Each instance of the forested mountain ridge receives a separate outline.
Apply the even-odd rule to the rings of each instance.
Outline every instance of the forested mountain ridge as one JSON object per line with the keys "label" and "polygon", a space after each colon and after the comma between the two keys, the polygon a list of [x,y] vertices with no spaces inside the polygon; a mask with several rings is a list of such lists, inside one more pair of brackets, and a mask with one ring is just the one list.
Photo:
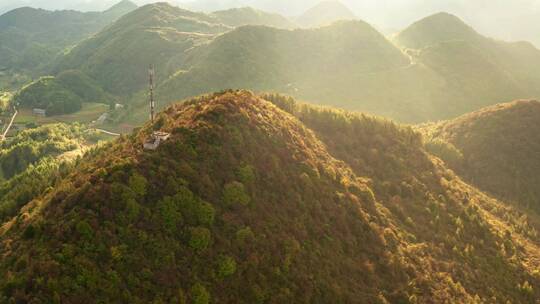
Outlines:
{"label": "forested mountain ridge", "polygon": [[208,41],[216,34],[229,30],[229,26],[218,23],[214,23],[215,19],[203,13],[195,13],[172,6],[166,3],[159,3],[144,6],[120,19],[113,25],[77,46],[58,62],[55,70],[76,69],[80,70],[96,80],[108,92],[119,95],[128,95],[136,93],[146,85],[147,81],[146,68],[151,64],[155,65],[160,78],[164,78],[182,68],[186,50]]}
{"label": "forested mountain ridge", "polygon": [[[374,303],[487,302],[533,303],[540,296],[538,269],[540,258],[538,229],[540,223],[467,186],[438,160],[425,152],[420,134],[387,121],[363,115],[299,104],[290,98],[276,95],[256,96],[248,91],[230,91],[196,98],[170,107],[136,133],[88,153],[70,175],[22,209],[22,215],[4,224],[0,233],[0,272],[6,280],[0,282],[0,300],[74,303],[111,302],[277,303],[326,302],[354,303],[365,298]],[[142,150],[142,142],[155,130],[171,132],[171,138],[153,152]]]}
{"label": "forested mountain ridge", "polygon": [[423,130],[427,135],[430,148],[436,154],[446,161],[448,165],[465,177],[473,184],[504,199],[515,202],[524,207],[540,211],[540,180],[538,174],[540,170],[540,108],[540,102],[531,100],[521,100],[510,103],[500,104],[482,109],[455,119],[425,126]]}
{"label": "forested mountain ridge", "polygon": [[540,51],[529,44],[500,42],[481,36],[457,17],[442,12],[420,21],[401,33],[394,41],[401,49],[393,45],[369,25],[361,21],[341,21],[322,28],[287,31],[261,27],[237,28],[189,51],[183,68],[161,82],[160,97],[166,104],[178,97],[187,97],[211,91],[229,88],[247,88],[255,90],[283,92],[314,102],[352,110],[360,110],[407,122],[422,122],[432,120],[452,118],[491,104],[522,97],[534,97],[540,95]]}
{"label": "forested mountain ridge", "polygon": [[[421,20],[399,34],[392,43],[364,21],[338,21],[330,25],[311,29],[293,29],[283,16],[269,14],[248,8],[228,10],[207,14],[188,11],[165,3],[158,3],[144,6],[124,16],[99,33],[77,45],[53,64],[52,75],[68,70],[78,70],[105,91],[128,105],[129,110],[119,118],[130,125],[138,125],[146,121],[146,107],[147,65],[154,64],[156,68],[157,96],[162,107],[178,99],[230,88],[243,88],[284,93],[316,103],[376,114],[409,123],[414,123],[453,118],[491,104],[519,98],[534,98],[540,95],[540,51],[526,43],[506,43],[484,37],[454,15],[442,13]],[[276,29],[266,25],[285,28]]]}
{"label": "forested mountain ridge", "polygon": [[[399,91],[401,95],[419,95],[413,82],[417,77],[424,77],[424,73],[416,73],[414,68],[409,69],[409,59],[366,22],[358,21],[340,21],[326,27],[314,29],[281,30],[267,27],[253,26],[241,27],[215,38],[210,44],[201,45],[190,53],[188,64],[191,68],[177,74],[163,82],[159,88],[159,96],[166,104],[178,97],[187,97],[213,91],[230,88],[246,88],[262,91],[286,92],[315,102],[332,104],[352,109],[356,107],[375,108],[375,103],[380,109],[383,101],[375,100],[374,96],[380,95],[393,96]],[[401,83],[395,82],[395,87],[388,87],[381,79],[393,79],[409,75],[408,80]]]}
{"label": "forested mountain ridge", "polygon": [[528,98],[538,98],[540,94],[540,51],[529,42],[505,42],[492,39],[481,35],[457,17],[446,13],[440,13],[420,20],[397,35],[393,41],[398,45],[405,48],[415,62],[426,66],[445,79],[444,89],[448,92],[441,99],[436,101],[438,107],[446,110],[448,116],[443,118],[453,118],[466,113],[477,110],[483,107],[510,100]]}
{"label": "forested mountain ridge", "polygon": [[478,39],[480,35],[471,27],[456,16],[445,12],[441,12],[427,17],[414,23],[399,33],[394,40],[401,46],[413,49],[421,49],[441,42],[461,40],[469,41]]}
{"label": "forested mountain ridge", "polygon": [[50,11],[25,7],[12,10],[0,16],[0,39],[2,43],[0,47],[0,70],[15,73],[23,71],[35,75],[42,71],[60,52],[99,31],[126,13],[135,9],[136,5],[128,1],[123,1],[103,12],[89,12],[85,13],[74,11]]}

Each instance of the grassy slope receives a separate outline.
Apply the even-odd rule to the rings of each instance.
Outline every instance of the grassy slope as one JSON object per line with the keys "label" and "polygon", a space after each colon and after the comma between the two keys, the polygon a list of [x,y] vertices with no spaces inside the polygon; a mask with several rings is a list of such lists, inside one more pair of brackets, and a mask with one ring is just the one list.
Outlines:
{"label": "grassy slope", "polygon": [[462,157],[450,159],[451,155],[443,152],[439,155],[444,159],[455,169],[481,188],[506,199],[517,201],[521,205],[540,210],[540,178],[538,174],[540,167],[540,117],[540,103],[536,101],[527,101],[524,100],[488,107],[473,113],[465,115],[456,119],[425,127],[425,131],[431,140],[437,140],[450,144],[458,150]]}
{"label": "grassy slope", "polygon": [[[26,206],[22,220],[8,222],[3,226],[0,269],[7,279],[0,287],[3,296],[21,301],[57,299],[65,303],[174,301],[237,303],[284,302],[353,303],[363,298],[374,303],[495,302],[532,303],[539,295],[540,277],[534,271],[540,264],[538,221],[501,204],[463,183],[437,160],[424,152],[419,134],[389,122],[355,114],[297,104],[289,98],[266,96],[283,110],[247,92],[240,91],[201,97],[166,109],[153,125],[148,124],[137,133],[87,155],[77,170],[52,190]],[[141,151],[141,143],[153,129],[172,131],[172,138],[153,153]],[[468,203],[463,200],[466,191],[473,197]]]}

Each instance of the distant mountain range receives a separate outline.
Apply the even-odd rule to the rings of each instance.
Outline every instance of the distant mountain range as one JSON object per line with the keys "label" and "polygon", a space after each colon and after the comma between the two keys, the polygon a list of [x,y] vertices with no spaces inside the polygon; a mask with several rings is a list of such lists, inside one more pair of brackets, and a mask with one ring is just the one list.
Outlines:
{"label": "distant mountain range", "polygon": [[[239,88],[285,93],[317,103],[373,113],[407,122],[419,122],[452,118],[498,102],[522,98],[537,98],[540,94],[540,51],[529,43],[511,43],[494,40],[481,35],[454,15],[443,13],[436,14],[416,22],[396,35],[391,42],[370,25],[359,20],[339,21],[323,27],[296,29],[293,22],[282,16],[247,8],[233,9],[211,13],[197,13],[163,3],[144,6],[126,15],[93,36],[79,43],[54,61],[42,69],[54,74],[67,70],[78,70],[109,93],[125,101],[130,106],[125,118],[135,125],[146,119],[145,91],[147,83],[146,67],[154,63],[158,72],[157,94],[161,107],[180,99],[222,89]],[[315,23],[324,24],[330,7],[341,13],[335,19],[354,17],[349,11],[335,2],[328,2],[306,13]]]}

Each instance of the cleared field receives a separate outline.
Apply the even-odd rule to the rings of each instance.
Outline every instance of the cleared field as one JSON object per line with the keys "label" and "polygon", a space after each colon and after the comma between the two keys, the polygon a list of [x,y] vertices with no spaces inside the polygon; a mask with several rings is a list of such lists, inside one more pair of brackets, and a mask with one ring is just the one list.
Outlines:
{"label": "cleared field", "polygon": [[70,114],[46,117],[37,116],[32,113],[32,109],[26,108],[19,110],[19,114],[16,119],[14,123],[19,124],[34,123],[38,125],[60,122],[69,123],[74,122],[89,123],[97,119],[101,115],[109,110],[109,106],[104,104],[98,103],[84,103],[82,109],[76,113]]}

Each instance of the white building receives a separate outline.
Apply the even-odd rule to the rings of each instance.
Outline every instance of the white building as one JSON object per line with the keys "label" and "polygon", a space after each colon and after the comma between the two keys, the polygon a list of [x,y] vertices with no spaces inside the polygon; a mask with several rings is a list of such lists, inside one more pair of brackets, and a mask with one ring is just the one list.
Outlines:
{"label": "white building", "polygon": [[157,132],[153,132],[153,133],[150,138],[149,138],[144,142],[143,146],[145,150],[156,150],[162,142],[164,142],[168,140],[170,136],[170,133],[155,131]]}
{"label": "white building", "polygon": [[32,112],[33,112],[33,115],[37,116],[41,116],[45,117],[46,115],[46,111],[45,109],[35,108],[34,108]]}

